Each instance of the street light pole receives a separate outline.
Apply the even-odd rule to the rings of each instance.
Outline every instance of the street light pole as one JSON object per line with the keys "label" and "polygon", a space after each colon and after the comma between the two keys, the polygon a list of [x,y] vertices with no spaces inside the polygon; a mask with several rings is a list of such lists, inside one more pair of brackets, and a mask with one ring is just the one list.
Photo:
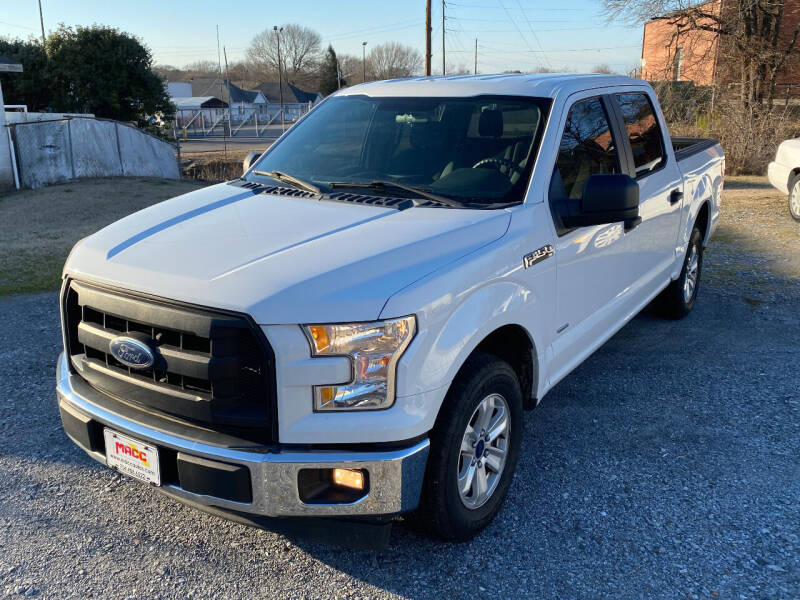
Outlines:
{"label": "street light pole", "polygon": [[280,50],[280,34],[284,28],[282,27],[274,26],[273,29],[276,33],[277,39],[278,67],[279,81],[279,96],[281,120],[281,128],[282,134],[285,130],[282,87],[282,66]]}
{"label": "street light pole", "polygon": [[363,43],[362,41],[362,78],[363,82],[366,82],[366,69],[365,54],[365,50],[367,43],[365,40]]}

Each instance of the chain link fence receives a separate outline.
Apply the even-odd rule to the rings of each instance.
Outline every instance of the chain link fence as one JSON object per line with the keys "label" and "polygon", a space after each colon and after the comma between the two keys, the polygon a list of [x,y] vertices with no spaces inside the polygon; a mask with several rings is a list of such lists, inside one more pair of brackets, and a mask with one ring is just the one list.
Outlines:
{"label": "chain link fence", "polygon": [[278,138],[283,130],[297,121],[311,109],[313,103],[285,103],[283,104],[265,104],[254,107],[234,106],[230,108],[209,108],[185,109],[176,111],[175,126],[178,135],[184,139],[221,137],[264,138]]}

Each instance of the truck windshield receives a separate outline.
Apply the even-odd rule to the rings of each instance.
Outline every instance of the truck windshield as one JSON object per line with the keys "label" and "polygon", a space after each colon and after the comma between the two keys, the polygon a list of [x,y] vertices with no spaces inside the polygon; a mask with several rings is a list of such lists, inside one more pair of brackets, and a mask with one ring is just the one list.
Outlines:
{"label": "truck windshield", "polygon": [[374,182],[395,183],[454,200],[465,206],[484,205],[504,205],[521,202],[524,197],[550,101],[546,99],[503,96],[479,96],[468,98],[380,98],[358,95],[329,98],[295,126],[256,163],[255,168],[246,178],[252,181],[263,181],[269,172],[279,172],[312,184],[323,192],[346,191],[349,184],[359,188],[359,193],[413,196],[414,192],[390,185],[363,187]]}

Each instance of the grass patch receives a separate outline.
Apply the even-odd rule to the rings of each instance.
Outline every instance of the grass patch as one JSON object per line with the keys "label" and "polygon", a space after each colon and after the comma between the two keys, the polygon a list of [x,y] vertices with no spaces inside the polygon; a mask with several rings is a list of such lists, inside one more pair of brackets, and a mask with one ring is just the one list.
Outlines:
{"label": "grass patch", "polygon": [[79,180],[35,190],[27,190],[0,195],[0,295],[25,292],[34,292],[58,289],[63,265],[71,249],[78,240],[129,214],[172,197],[201,188],[206,184],[195,181],[179,181],[150,178],[104,178]]}

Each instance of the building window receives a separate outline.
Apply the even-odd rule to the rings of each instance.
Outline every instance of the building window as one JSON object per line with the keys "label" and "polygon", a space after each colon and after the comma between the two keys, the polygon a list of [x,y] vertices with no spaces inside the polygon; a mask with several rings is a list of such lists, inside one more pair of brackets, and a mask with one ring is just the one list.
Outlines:
{"label": "building window", "polygon": [[674,81],[681,81],[683,61],[684,55],[684,48],[680,45],[676,50],[674,62]]}

